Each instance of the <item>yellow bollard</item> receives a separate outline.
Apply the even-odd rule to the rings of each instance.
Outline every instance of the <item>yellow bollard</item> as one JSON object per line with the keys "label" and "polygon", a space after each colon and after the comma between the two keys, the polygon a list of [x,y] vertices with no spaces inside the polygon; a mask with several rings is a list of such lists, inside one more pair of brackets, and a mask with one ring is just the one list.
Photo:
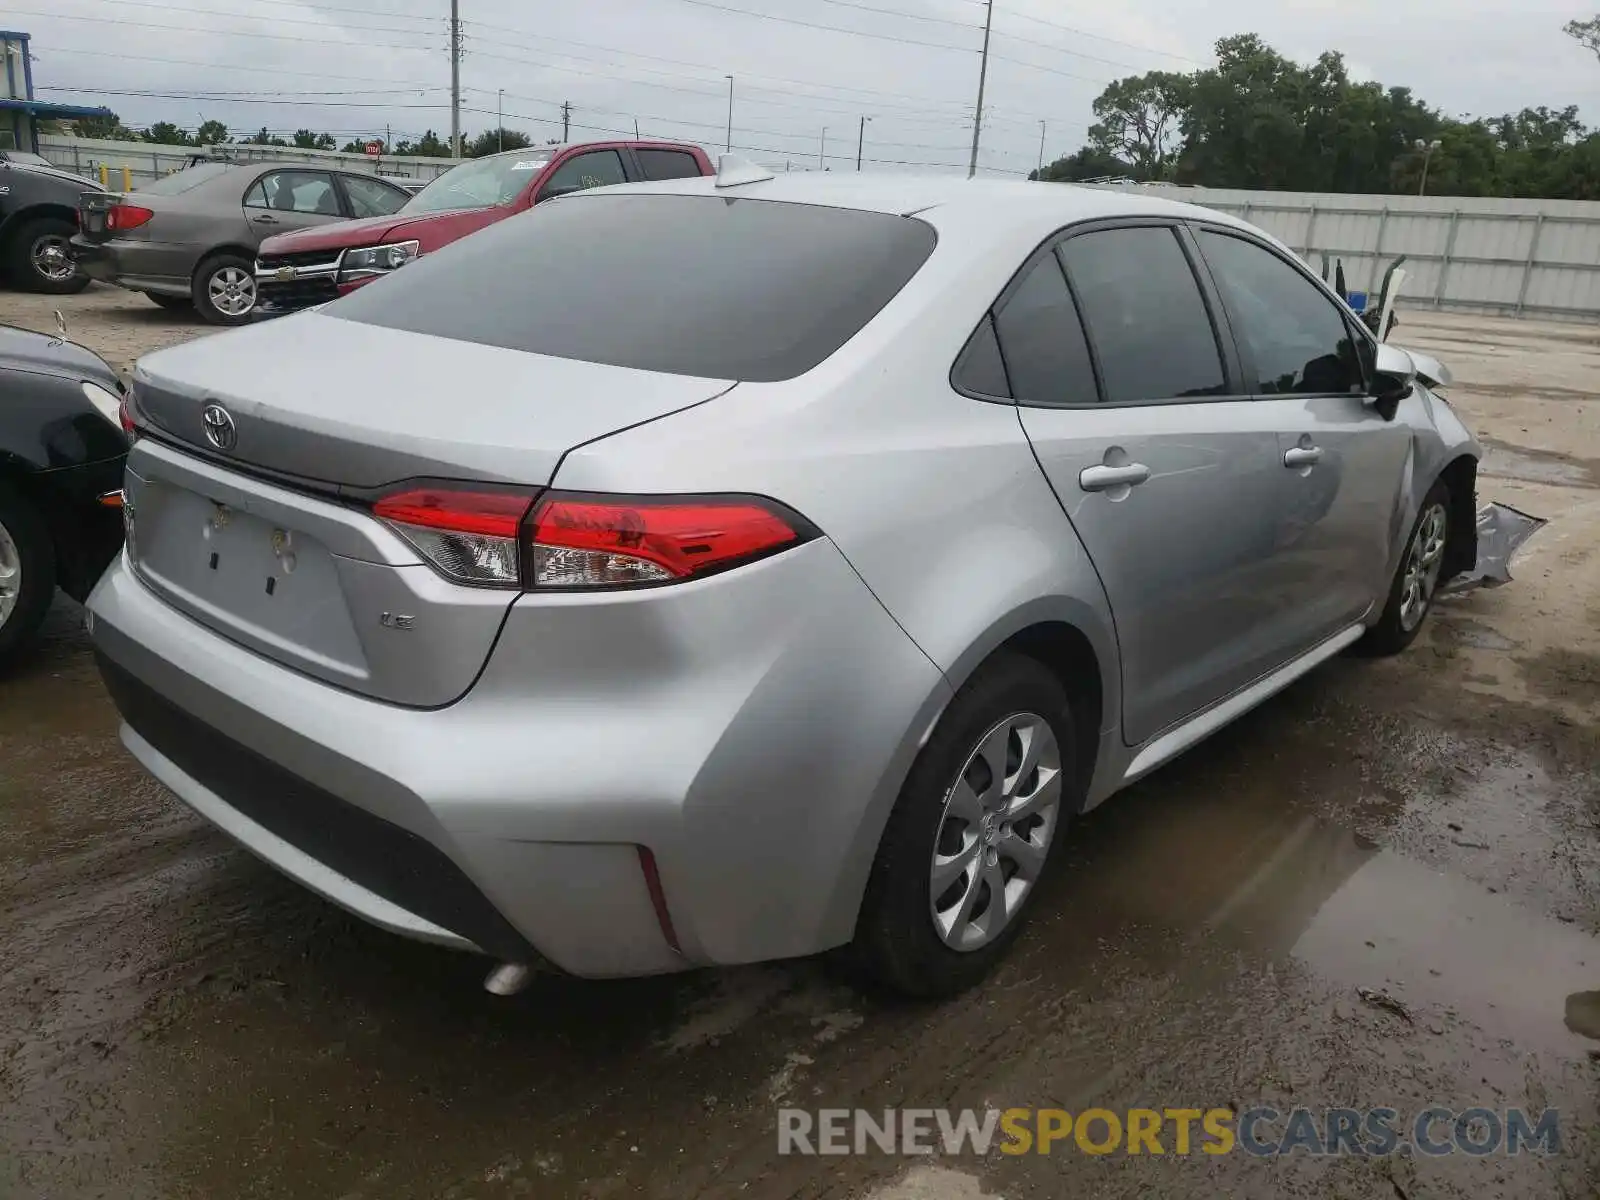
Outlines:
{"label": "yellow bollard", "polygon": [[109,181],[108,166],[103,163],[99,165],[99,174],[101,185],[103,190],[109,190]]}
{"label": "yellow bollard", "polygon": [[131,192],[133,188],[131,176],[131,168],[126,165],[122,168],[123,174],[123,188],[124,192]]}

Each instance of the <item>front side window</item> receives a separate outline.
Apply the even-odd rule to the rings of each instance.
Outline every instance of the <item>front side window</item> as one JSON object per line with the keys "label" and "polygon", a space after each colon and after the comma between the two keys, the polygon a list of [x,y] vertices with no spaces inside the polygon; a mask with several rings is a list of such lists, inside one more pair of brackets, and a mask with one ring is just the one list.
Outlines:
{"label": "front side window", "polygon": [[563,163],[552,172],[541,186],[539,199],[549,199],[557,196],[598,187],[624,183],[626,176],[620,154],[614,150],[602,150],[577,155]]}
{"label": "front side window", "polygon": [[1251,391],[1265,395],[1358,393],[1364,389],[1364,375],[1351,330],[1334,302],[1289,264],[1267,250],[1245,239],[1202,229],[1197,236],[1214,277],[1237,318],[1242,339],[1250,351],[1255,378],[1247,381]]}
{"label": "front side window", "polygon": [[1107,404],[1122,404],[1223,395],[1228,388],[1214,331],[1200,289],[1174,230],[1160,225],[1101,230],[1069,238],[1060,251],[1099,359]]}

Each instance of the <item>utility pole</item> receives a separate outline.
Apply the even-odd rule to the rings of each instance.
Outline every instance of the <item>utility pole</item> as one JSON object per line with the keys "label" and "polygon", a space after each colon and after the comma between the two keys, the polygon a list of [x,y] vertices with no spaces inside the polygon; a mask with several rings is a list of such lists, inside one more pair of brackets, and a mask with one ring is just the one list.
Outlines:
{"label": "utility pole", "polygon": [[635,141],[642,140],[641,138],[638,119],[635,117],[634,122]]}
{"label": "utility pole", "polygon": [[451,75],[451,150],[453,158],[459,159],[461,155],[460,93],[460,62],[462,46],[459,11],[459,0],[451,0],[450,33]]}
{"label": "utility pole", "polygon": [[564,101],[562,106],[563,133],[562,138],[563,144],[569,140],[570,132],[571,103]]}
{"label": "utility pole", "polygon": [[819,169],[825,169],[825,150],[827,127],[822,127],[819,145]]}
{"label": "utility pole", "polygon": [[986,0],[986,13],[983,44],[980,63],[980,73],[974,122],[974,129],[968,177],[972,178],[976,172],[980,140],[988,55],[991,35],[993,8],[993,0]]}
{"label": "utility pole", "polygon": [[499,151],[504,152],[504,141],[503,106],[504,89],[498,89],[497,117],[498,145]]}
{"label": "utility pole", "polygon": [[727,127],[725,151],[731,153],[731,136],[733,117],[734,91],[734,76],[730,74],[725,76],[729,82],[728,94]]}
{"label": "utility pole", "polygon": [[1041,133],[1038,163],[1038,174],[1041,179],[1044,165],[1045,142],[1046,132],[1046,121],[1041,119],[1040,122]]}
{"label": "utility pole", "polygon": [[858,133],[858,140],[857,171],[860,172],[862,168],[862,160],[864,141],[864,132],[865,124],[869,122],[871,118],[864,115],[861,118]]}

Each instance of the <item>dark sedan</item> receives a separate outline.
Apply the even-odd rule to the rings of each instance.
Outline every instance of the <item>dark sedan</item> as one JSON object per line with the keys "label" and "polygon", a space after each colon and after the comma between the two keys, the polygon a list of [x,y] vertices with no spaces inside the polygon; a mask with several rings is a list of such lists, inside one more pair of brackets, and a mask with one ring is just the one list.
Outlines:
{"label": "dark sedan", "polygon": [[95,355],[67,340],[0,325],[0,671],[29,647],[58,587],[81,602],[122,545],[121,487],[128,440],[120,419],[122,385],[113,369]]}

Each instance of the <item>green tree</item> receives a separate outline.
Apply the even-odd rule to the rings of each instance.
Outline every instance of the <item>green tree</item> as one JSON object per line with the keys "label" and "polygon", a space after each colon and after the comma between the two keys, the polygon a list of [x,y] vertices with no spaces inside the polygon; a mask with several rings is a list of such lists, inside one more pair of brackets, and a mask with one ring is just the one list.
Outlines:
{"label": "green tree", "polygon": [[478,157],[496,153],[502,149],[507,150],[522,149],[533,145],[531,137],[519,130],[506,128],[486,130],[463,144],[463,155],[467,157]]}
{"label": "green tree", "polygon": [[220,121],[213,119],[204,121],[198,128],[194,136],[194,144],[198,146],[217,145],[224,143],[228,140],[228,130],[226,125]]}
{"label": "green tree", "polygon": [[244,144],[285,147],[289,144],[281,138],[270,134],[266,127],[262,127],[258,132],[243,140]]}
{"label": "green tree", "polygon": [[1125,163],[1133,176],[1142,180],[1166,179],[1170,158],[1181,141],[1180,119],[1185,106],[1188,80],[1184,75],[1158,71],[1113,82],[1092,104],[1097,121],[1089,130],[1090,145],[1101,155]]}
{"label": "green tree", "polygon": [[1060,158],[1045,166],[1042,174],[1038,171],[1030,172],[1029,178],[1033,180],[1043,179],[1048,182],[1071,182],[1095,179],[1131,177],[1131,167],[1129,163],[1087,145],[1074,154]]}
{"label": "green tree", "polygon": [[449,143],[441,139],[431,129],[426,131],[418,141],[403,140],[396,144],[393,152],[398,155],[405,155],[431,157],[452,157]]}
{"label": "green tree", "polygon": [[335,148],[337,141],[328,133],[318,133],[308,129],[299,129],[293,134],[291,143],[294,147],[302,149],[309,149],[330,150]]}
{"label": "green tree", "polygon": [[186,146],[194,144],[194,140],[188,133],[169,122],[157,122],[140,133],[141,139],[149,143]]}
{"label": "green tree", "polygon": [[136,134],[123,124],[118,114],[110,113],[108,115],[77,118],[72,123],[75,134],[79,137],[112,140],[136,140]]}
{"label": "green tree", "polygon": [[390,152],[389,148],[383,144],[383,139],[371,139],[355,138],[345,144],[341,149],[343,153],[365,153],[368,141],[377,141],[383,148],[381,152],[386,154]]}

